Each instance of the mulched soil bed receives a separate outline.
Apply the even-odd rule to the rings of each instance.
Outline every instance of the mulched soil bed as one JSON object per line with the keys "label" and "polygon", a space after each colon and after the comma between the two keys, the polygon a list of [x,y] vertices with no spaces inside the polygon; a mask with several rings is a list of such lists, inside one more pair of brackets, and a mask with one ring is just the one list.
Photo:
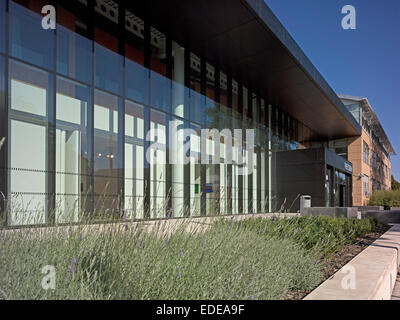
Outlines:
{"label": "mulched soil bed", "polygon": [[[390,229],[390,225],[386,227],[378,227],[374,232],[366,234],[365,236],[355,239],[352,243],[344,245],[339,252],[331,256],[326,263],[324,269],[324,276],[321,284],[333,275],[356,256],[370,245],[389,229]],[[313,290],[307,291],[289,291],[284,299],[288,300],[301,300]]]}

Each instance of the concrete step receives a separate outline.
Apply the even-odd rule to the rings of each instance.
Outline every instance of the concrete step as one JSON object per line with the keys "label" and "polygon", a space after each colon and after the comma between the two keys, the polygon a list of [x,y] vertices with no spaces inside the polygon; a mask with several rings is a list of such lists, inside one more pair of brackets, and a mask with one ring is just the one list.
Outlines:
{"label": "concrete step", "polygon": [[[400,260],[400,225],[394,225],[391,229],[384,234],[372,244],[353,259],[306,297],[305,300],[390,300],[394,291],[395,284],[399,285],[399,280],[398,276]],[[400,292],[396,290],[394,296],[400,296]]]}

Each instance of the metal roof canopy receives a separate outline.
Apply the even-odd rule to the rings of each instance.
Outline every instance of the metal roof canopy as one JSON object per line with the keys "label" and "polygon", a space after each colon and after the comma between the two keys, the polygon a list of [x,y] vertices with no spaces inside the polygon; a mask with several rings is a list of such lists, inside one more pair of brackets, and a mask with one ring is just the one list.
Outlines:
{"label": "metal roof canopy", "polygon": [[183,45],[190,46],[195,53],[204,54],[212,63],[219,65],[221,69],[231,73],[234,78],[240,78],[254,90],[268,97],[269,102],[276,105],[307,126],[324,139],[336,139],[361,135],[361,128],[342,102],[265,3],[261,0],[150,0],[127,2],[125,6],[143,17],[147,16],[155,27],[170,33],[172,38]]}

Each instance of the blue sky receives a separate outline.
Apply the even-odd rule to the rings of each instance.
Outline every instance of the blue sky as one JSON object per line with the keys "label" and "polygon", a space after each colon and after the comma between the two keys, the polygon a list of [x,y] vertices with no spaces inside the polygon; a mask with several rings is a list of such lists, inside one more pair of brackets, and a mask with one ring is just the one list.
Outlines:
{"label": "blue sky", "polygon": [[[396,153],[400,154],[400,0],[264,0],[286,28],[311,61],[338,94],[344,93],[356,96],[367,97],[375,111],[395,149]],[[344,5],[353,5],[356,10],[356,30],[344,30],[341,26],[341,21],[344,16],[341,12]],[[392,156],[392,174],[400,181],[400,156]]]}

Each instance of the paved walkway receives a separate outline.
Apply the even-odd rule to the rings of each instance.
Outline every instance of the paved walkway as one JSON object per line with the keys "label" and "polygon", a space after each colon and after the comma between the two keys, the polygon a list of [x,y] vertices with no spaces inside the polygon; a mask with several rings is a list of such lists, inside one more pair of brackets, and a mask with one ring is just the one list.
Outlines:
{"label": "paved walkway", "polygon": [[400,302],[400,273],[399,271],[398,275],[395,285],[392,295],[392,300],[399,300]]}

